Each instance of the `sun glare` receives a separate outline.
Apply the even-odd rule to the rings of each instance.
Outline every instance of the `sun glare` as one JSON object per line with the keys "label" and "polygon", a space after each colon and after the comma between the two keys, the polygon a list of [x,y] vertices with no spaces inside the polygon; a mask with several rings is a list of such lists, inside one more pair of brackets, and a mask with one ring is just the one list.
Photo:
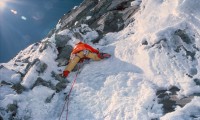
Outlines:
{"label": "sun glare", "polygon": [[6,5],[5,1],[0,1],[0,9],[4,8]]}
{"label": "sun glare", "polygon": [[11,2],[15,2],[17,1],[9,0],[0,0],[0,9],[5,9],[3,8],[7,7],[7,3]]}

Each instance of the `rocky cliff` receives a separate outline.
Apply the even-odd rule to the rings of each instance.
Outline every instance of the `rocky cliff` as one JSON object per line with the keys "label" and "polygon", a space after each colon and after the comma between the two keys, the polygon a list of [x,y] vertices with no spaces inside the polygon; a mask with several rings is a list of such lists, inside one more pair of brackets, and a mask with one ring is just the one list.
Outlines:
{"label": "rocky cliff", "polygon": [[[54,29],[50,31],[46,38],[37,43],[31,45],[22,51],[7,63],[0,64],[0,120],[45,120],[66,119],[66,108],[64,105],[65,99],[76,74],[76,69],[67,77],[68,81],[60,76],[69,59],[73,46],[73,39],[77,38],[97,48],[101,51],[112,54],[111,59],[103,60],[98,62],[90,61],[85,62],[81,68],[81,72],[78,74],[77,81],[70,99],[69,114],[68,118],[74,120],[82,120],[86,119],[93,120],[114,120],[112,119],[125,120],[150,120],[200,119],[200,100],[199,96],[200,84],[200,66],[199,62],[200,50],[200,36],[199,28],[200,10],[198,7],[200,4],[199,0],[172,1],[166,0],[85,0],[80,6],[76,7],[64,15],[60,20]],[[65,114],[61,115],[63,106]]]}

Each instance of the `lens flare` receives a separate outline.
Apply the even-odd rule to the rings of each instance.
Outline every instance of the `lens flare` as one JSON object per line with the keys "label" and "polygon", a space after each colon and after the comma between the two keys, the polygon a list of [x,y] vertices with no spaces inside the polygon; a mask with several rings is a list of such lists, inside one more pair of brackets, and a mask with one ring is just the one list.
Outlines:
{"label": "lens flare", "polygon": [[23,20],[27,20],[28,19],[24,16],[21,16],[22,21]]}
{"label": "lens flare", "polygon": [[[8,3],[17,3],[17,4],[22,2],[20,1],[21,2],[14,0],[0,0],[0,10],[2,10],[2,11],[8,7],[7,4]],[[10,9],[10,8],[9,7],[9,9]]]}
{"label": "lens flare", "polygon": [[13,14],[17,14],[17,11],[12,9],[10,10]]}
{"label": "lens flare", "polygon": [[4,1],[0,1],[0,9],[2,9],[6,6],[6,2]]}

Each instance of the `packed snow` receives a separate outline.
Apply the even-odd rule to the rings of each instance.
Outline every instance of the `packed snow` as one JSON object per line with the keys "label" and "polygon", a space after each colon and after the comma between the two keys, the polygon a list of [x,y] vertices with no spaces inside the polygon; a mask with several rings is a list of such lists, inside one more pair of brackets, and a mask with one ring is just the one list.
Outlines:
{"label": "packed snow", "polygon": [[[177,93],[179,98],[191,95],[200,91],[200,86],[195,85],[193,79],[200,77],[200,58],[200,54],[197,48],[200,48],[200,7],[200,0],[156,0],[137,0],[131,4],[138,4],[141,9],[133,16],[135,21],[121,31],[116,33],[108,33],[100,40],[98,44],[91,44],[91,40],[98,38],[98,33],[89,28],[86,24],[81,26],[90,32],[82,36],[84,41],[99,49],[103,52],[112,54],[111,58],[99,61],[91,61],[81,66],[81,71],[78,75],[77,79],[70,97],[69,109],[69,113],[66,117],[67,108],[66,105],[60,120],[65,120],[68,116],[68,120],[149,120],[153,119],[168,120],[192,120],[191,115],[195,115],[200,120],[200,97],[196,96],[187,104],[184,107],[176,106],[175,111],[163,115],[162,104],[158,104],[158,99],[155,92],[160,89],[167,89],[172,86],[176,86],[181,90]],[[70,81],[67,87],[59,93],[55,93],[52,89],[44,86],[37,86],[30,90],[26,91],[21,94],[17,94],[8,87],[0,87],[0,109],[5,107],[14,101],[18,103],[18,112],[17,116],[19,119],[42,120],[58,120],[65,102],[66,93],[68,93],[75,78],[76,72],[72,72],[67,79]],[[19,82],[19,74],[10,70],[20,71],[23,74],[26,65],[15,67],[12,62],[19,57],[25,59],[29,57],[33,60],[39,58],[41,64],[45,62],[48,66],[44,73],[39,76],[55,84],[58,83],[51,76],[51,71],[58,73],[63,71],[64,67],[57,67],[57,63],[55,60],[57,56],[57,51],[55,45],[55,39],[53,35],[50,39],[44,39],[43,42],[49,42],[48,48],[41,52],[42,44],[38,45],[33,45],[22,51],[21,53],[8,63],[1,64],[7,68],[0,69],[1,75],[0,81],[6,80],[9,83]],[[30,89],[36,80],[36,76],[37,66],[33,66],[24,77],[22,84],[26,89]],[[191,41],[185,41],[181,38],[182,30],[184,31],[184,35],[187,34]],[[67,35],[71,34],[69,30],[64,30],[57,34]],[[50,103],[45,103],[46,98],[53,95],[53,97]],[[5,113],[1,113],[3,116]],[[19,62],[18,64],[23,64]]]}
{"label": "packed snow", "polygon": [[92,16],[88,16],[87,15],[86,20],[88,20],[92,18]]}

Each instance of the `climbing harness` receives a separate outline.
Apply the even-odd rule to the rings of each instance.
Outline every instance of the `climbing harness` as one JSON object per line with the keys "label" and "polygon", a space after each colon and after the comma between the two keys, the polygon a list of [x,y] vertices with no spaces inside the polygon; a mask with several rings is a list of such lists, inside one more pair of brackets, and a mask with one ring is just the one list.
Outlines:
{"label": "climbing harness", "polygon": [[63,108],[59,117],[59,120],[61,119],[62,114],[64,111],[65,105],[67,105],[67,111],[66,116],[66,120],[68,119],[68,112],[69,102],[69,98],[71,94],[73,88],[76,81],[77,77],[78,76],[81,64],[79,66],[78,64],[78,69],[74,79],[72,85],[68,94],[66,97],[65,102]]}
{"label": "climbing harness", "polygon": [[91,52],[88,50],[83,50],[83,53],[85,57]]}

